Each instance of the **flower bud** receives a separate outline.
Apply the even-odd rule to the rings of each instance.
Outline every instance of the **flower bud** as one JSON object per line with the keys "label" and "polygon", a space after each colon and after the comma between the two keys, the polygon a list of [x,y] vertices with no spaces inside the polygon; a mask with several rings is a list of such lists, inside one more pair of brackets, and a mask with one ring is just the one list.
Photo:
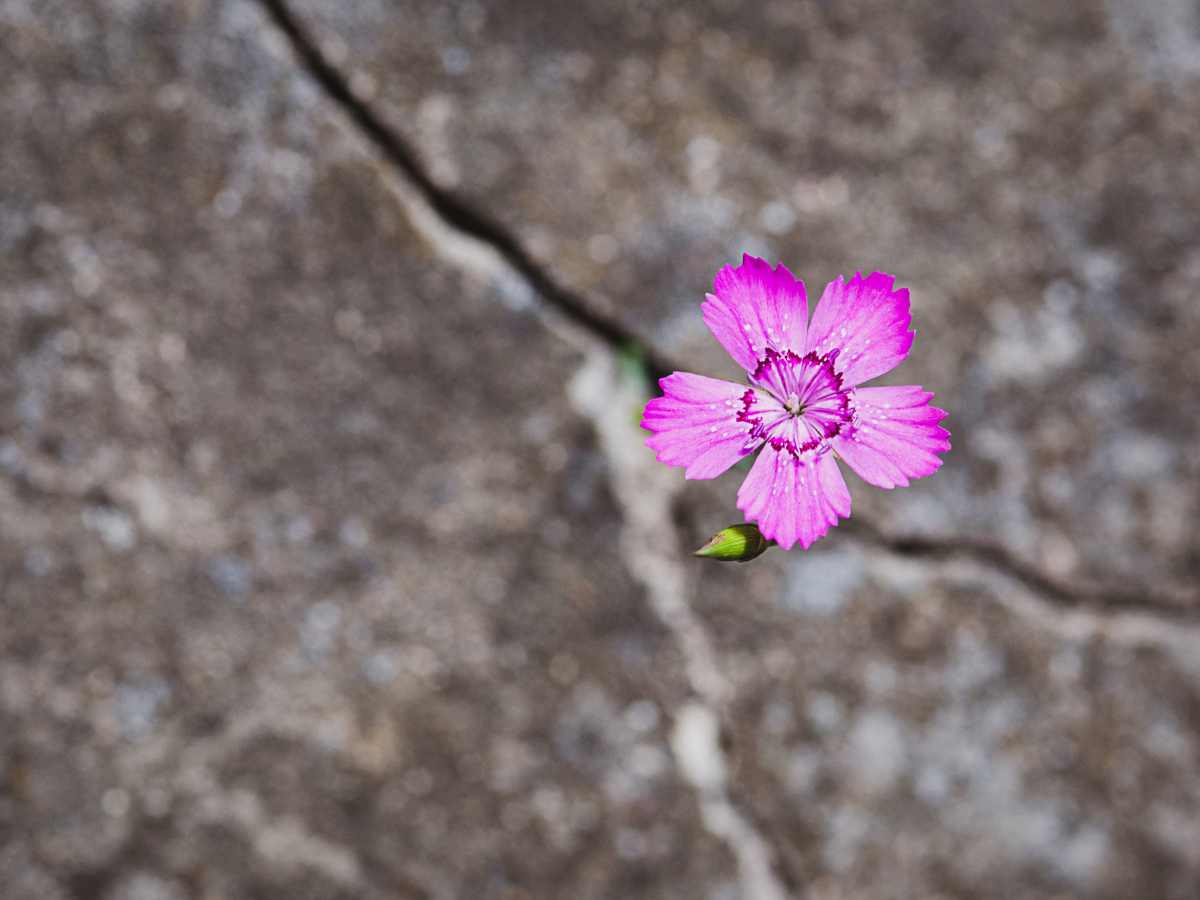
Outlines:
{"label": "flower bud", "polygon": [[694,552],[695,556],[724,561],[745,562],[756,558],[766,551],[771,544],[761,533],[756,525],[748,523],[739,525],[732,525],[718,532],[703,546]]}

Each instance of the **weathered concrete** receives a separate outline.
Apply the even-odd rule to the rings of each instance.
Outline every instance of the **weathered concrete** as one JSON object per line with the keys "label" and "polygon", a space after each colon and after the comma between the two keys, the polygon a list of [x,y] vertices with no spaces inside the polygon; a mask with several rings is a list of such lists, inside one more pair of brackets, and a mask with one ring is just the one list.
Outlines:
{"label": "weathered concrete", "polygon": [[1131,897],[1193,898],[1200,873],[1200,652],[1194,519],[1200,500],[1197,381],[1200,88],[1194,11],[1176,3],[980,4],[472,4],[295,1],[291,7],[362,102],[409,142],[432,179],[502,222],[559,282],[690,368],[734,376],[695,309],[717,266],[745,250],[785,259],[811,286],[856,267],[886,267],[912,288],[919,338],[912,360],[890,380],[927,384],[950,412],[956,448],[937,477],[891,494],[853,483],[857,516],[807,554],[773,552],[747,567],[699,566],[681,553],[731,520],[738,475],[686,485],[639,448],[636,375],[584,329],[562,322],[498,253],[442,220],[321,89],[255,1],[0,4],[0,115],[10,124],[0,142],[0,566],[0,886],[5,897]]}

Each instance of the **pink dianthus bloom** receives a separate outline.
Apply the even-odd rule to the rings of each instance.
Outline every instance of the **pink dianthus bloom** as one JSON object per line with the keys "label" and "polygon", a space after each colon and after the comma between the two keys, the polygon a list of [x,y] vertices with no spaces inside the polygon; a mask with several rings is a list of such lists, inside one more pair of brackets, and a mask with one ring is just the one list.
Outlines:
{"label": "pink dianthus bloom", "polygon": [[702,309],[704,321],[719,342],[748,375],[750,387],[681,371],[659,380],[664,395],[648,402],[641,425],[654,434],[646,440],[660,462],[685,467],[686,478],[710,479],[720,475],[740,459],[762,449],[738,493],[737,506],[764,534],[786,550],[798,542],[806,549],[851,512],[851,498],[834,456],[838,456],[869,484],[889,489],[935,472],[943,462],[937,454],[950,450],[949,433],[937,424],[947,413],[928,404],[933,395],[917,386],[861,387],[862,383],[888,372],[905,359],[913,342],[907,289],[893,290],[894,278],[882,273],[829,283],[809,321],[805,285],[781,264],[773,270],[764,260],[746,255],[740,266],[722,268]]}

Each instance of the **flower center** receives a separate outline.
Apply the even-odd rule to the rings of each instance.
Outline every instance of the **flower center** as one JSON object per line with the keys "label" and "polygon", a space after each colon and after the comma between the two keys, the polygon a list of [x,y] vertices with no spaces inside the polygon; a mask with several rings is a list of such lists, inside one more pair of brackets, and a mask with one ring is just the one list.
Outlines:
{"label": "flower center", "polygon": [[842,376],[835,371],[836,350],[820,356],[813,352],[801,357],[790,351],[779,352],[769,348],[750,377],[754,386],[745,392],[737,419],[751,426],[749,436],[751,440],[764,440],[777,450],[785,450],[795,457],[808,452],[825,453],[829,442],[853,421],[854,414],[854,390],[843,385]]}

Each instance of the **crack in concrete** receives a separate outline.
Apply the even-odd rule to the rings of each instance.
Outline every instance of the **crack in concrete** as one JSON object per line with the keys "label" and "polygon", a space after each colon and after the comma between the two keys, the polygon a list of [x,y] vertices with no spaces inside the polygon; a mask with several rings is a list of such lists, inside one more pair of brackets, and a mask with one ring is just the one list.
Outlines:
{"label": "crack in concrete", "polygon": [[860,517],[847,522],[846,533],[862,542],[895,555],[912,559],[945,561],[966,560],[1005,576],[1067,611],[1088,609],[1098,614],[1123,614],[1156,616],[1166,623],[1183,627],[1200,626],[1200,620],[1189,614],[1188,606],[1200,598],[1181,592],[1176,593],[1127,587],[1104,588],[1068,585],[1022,560],[1002,545],[965,537],[952,540],[916,535],[887,535]]}
{"label": "crack in concrete", "polygon": [[[1194,678],[1200,678],[1200,627],[1190,623],[1176,623],[1158,615],[1126,610],[1101,612],[1081,606],[1065,606],[1047,602],[1045,595],[995,568],[980,565],[971,558],[946,558],[937,573],[945,583],[984,590],[992,600],[1010,612],[1069,643],[1084,644],[1093,640],[1131,649],[1154,648],[1174,660],[1179,669]],[[914,575],[926,574],[920,562],[910,557],[894,557],[894,565],[919,567]]]}
{"label": "crack in concrete", "polygon": [[511,269],[518,273],[544,301],[573,323],[585,329],[615,350],[631,349],[637,352],[656,379],[674,371],[668,361],[646,340],[619,321],[595,311],[583,297],[565,287],[534,259],[519,238],[485,211],[458,195],[439,187],[429,175],[408,143],[368,104],[355,95],[348,82],[327,58],[309,32],[284,0],[257,0],[287,38],[303,67],[371,143],[409,182],[432,211],[459,232],[494,249]]}
{"label": "crack in concrete", "polygon": [[[353,123],[354,130],[388,162],[394,176],[391,185],[417,228],[437,250],[452,261],[486,277],[497,277],[504,293],[525,302],[531,295],[540,299],[548,321],[565,323],[571,327],[554,329],[573,344],[587,348],[599,344],[611,352],[634,351],[640,356],[652,379],[682,367],[623,324],[592,309],[585,299],[563,286],[535,260],[508,228],[460,197],[441,188],[427,174],[409,144],[370,105],[354,95],[347,80],[329,60],[285,0],[256,0],[286,37],[301,66]],[[1054,604],[1069,609],[1092,609],[1099,613],[1125,613],[1161,618],[1165,624],[1198,625],[1188,608],[1197,601],[1196,595],[1145,588],[1070,585],[1044,572],[996,543],[960,537],[890,536],[858,518],[847,530],[853,537],[902,557],[925,560],[966,559],[1010,578]]]}

